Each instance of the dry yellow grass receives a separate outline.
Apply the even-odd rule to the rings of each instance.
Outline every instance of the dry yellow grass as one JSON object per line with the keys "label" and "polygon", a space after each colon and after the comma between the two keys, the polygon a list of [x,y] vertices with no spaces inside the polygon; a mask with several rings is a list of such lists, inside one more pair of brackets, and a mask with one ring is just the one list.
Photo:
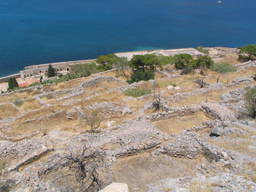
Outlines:
{"label": "dry yellow grass", "polygon": [[20,108],[21,110],[26,111],[34,110],[38,109],[42,107],[40,103],[36,100],[34,99],[30,99],[32,100],[28,100],[24,102]]}
{"label": "dry yellow grass", "polygon": [[196,113],[183,116],[179,116],[171,118],[166,120],[162,120],[154,122],[153,124],[160,129],[160,130],[169,134],[176,134],[181,132],[194,126],[199,126],[204,122],[210,120],[210,118],[206,116],[203,112],[196,112]]}
{"label": "dry yellow grass", "polygon": [[4,105],[0,105],[0,120],[6,118],[16,116],[19,112],[13,105],[9,104],[2,104]]}

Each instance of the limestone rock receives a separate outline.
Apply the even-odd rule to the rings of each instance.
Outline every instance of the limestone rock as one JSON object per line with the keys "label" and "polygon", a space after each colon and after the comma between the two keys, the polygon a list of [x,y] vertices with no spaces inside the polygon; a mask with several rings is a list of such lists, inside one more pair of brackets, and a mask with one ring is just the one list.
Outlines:
{"label": "limestone rock", "polygon": [[103,189],[98,192],[129,192],[128,185],[124,183],[113,183],[109,185]]}
{"label": "limestone rock", "polygon": [[226,107],[217,103],[203,103],[202,106],[203,109],[208,113],[214,117],[220,120],[225,121],[233,121],[237,119],[234,112],[229,109]]}

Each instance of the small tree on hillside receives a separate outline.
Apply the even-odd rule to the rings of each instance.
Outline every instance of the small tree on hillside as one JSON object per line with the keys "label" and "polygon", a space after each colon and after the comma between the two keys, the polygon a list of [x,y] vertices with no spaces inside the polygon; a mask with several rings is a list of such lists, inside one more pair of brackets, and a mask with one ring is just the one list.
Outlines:
{"label": "small tree on hillside", "polygon": [[8,82],[8,89],[11,90],[20,86],[18,84],[16,78],[13,77],[9,79]]}
{"label": "small tree on hillside", "polygon": [[243,53],[248,54],[248,59],[251,60],[255,60],[256,58],[256,44],[251,44],[253,45],[248,45],[241,48],[240,49],[240,53],[245,54]]}
{"label": "small tree on hillside", "polygon": [[156,55],[152,54],[148,54],[144,55],[134,55],[130,63],[130,67],[131,67],[133,72],[130,81],[129,79],[129,83],[137,82],[142,80],[146,81],[152,79],[154,79],[154,73],[157,67],[161,65],[160,64],[159,60]]}
{"label": "small tree on hillside", "polygon": [[192,56],[188,54],[178,54],[180,55],[176,55],[174,56],[174,60],[175,68],[178,69],[184,69],[188,67],[191,63],[193,60]]}
{"label": "small tree on hillside", "polygon": [[103,121],[103,117],[101,113],[97,110],[86,109],[85,111],[85,115],[84,118],[87,124],[88,125],[90,126],[90,130],[95,133],[100,126],[102,121]]}
{"label": "small tree on hillside", "polygon": [[47,75],[48,77],[52,77],[56,76],[56,70],[51,66],[53,65],[49,65]]}
{"label": "small tree on hillside", "polygon": [[118,59],[118,57],[116,55],[112,54],[107,54],[109,55],[105,55],[98,57],[96,62],[99,64],[100,64],[100,68],[103,70],[108,70],[112,69],[114,64],[116,64],[116,63]]}
{"label": "small tree on hillside", "polygon": [[208,56],[200,56],[195,60],[194,60],[193,64],[192,64],[194,68],[200,68],[201,70],[201,74],[204,74],[206,70],[212,67],[214,63],[214,61]]}

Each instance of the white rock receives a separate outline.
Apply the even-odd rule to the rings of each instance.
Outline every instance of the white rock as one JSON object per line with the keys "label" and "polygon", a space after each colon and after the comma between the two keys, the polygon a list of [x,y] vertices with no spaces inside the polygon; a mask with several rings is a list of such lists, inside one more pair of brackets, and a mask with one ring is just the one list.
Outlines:
{"label": "white rock", "polygon": [[178,86],[174,87],[175,90],[179,90],[182,89]]}
{"label": "white rock", "polygon": [[98,192],[129,192],[128,185],[124,183],[113,183],[109,185],[103,189]]}
{"label": "white rock", "polygon": [[123,116],[124,115],[127,114],[131,114],[132,112],[132,111],[129,107],[125,107],[122,111]]}
{"label": "white rock", "polygon": [[108,121],[107,120],[106,125],[108,128],[112,127],[115,123],[115,121]]}
{"label": "white rock", "polygon": [[174,86],[172,85],[168,85],[167,88],[167,90],[173,90],[174,88]]}

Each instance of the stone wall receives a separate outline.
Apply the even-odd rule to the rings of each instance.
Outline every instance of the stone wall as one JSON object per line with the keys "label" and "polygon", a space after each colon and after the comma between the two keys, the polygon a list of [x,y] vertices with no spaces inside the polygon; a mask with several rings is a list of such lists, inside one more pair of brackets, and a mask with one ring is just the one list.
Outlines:
{"label": "stone wall", "polygon": [[35,76],[42,76],[47,72],[49,65],[51,65],[55,68],[58,73],[67,73],[69,72],[71,68],[69,67],[72,65],[81,64],[85,64],[96,61],[94,60],[79,60],[77,61],[59,62],[55,63],[41,64],[37,65],[33,65],[25,67],[24,70],[20,71],[20,75],[22,79],[23,78]]}

